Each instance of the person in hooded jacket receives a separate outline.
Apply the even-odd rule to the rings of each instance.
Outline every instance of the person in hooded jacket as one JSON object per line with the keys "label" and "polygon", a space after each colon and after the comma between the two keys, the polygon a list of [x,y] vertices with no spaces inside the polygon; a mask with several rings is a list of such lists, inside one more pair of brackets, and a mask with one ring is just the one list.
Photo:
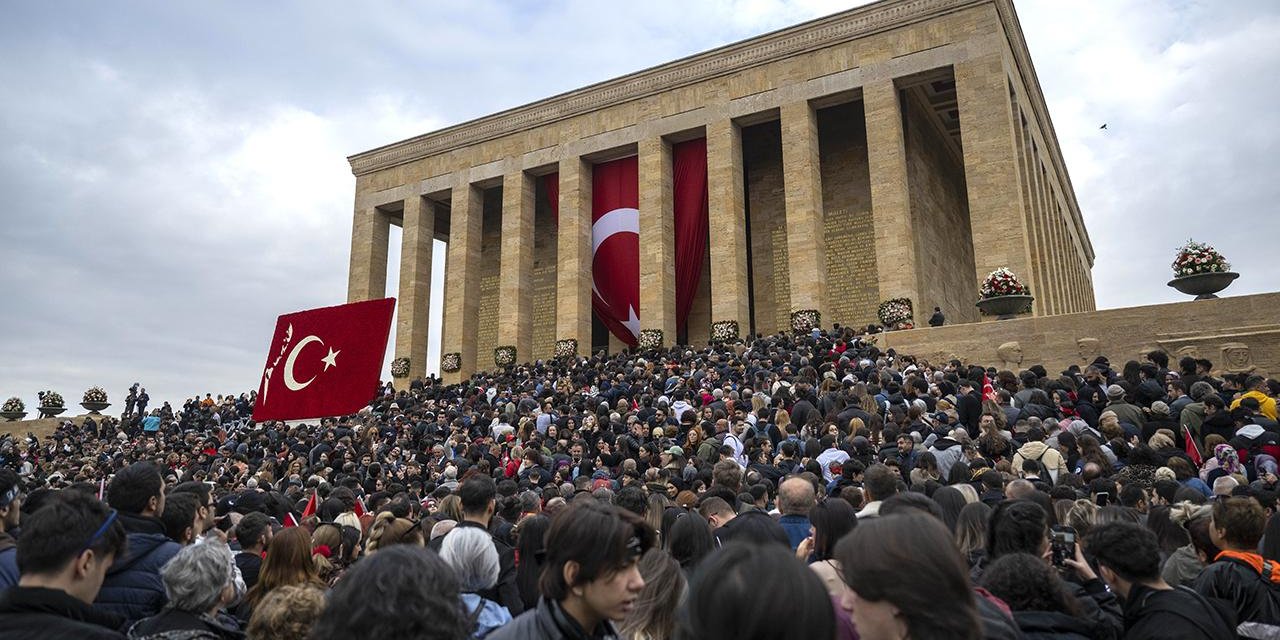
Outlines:
{"label": "person in hooded jacket", "polygon": [[1214,543],[1222,550],[1194,581],[1193,588],[1203,597],[1222,599],[1232,604],[1238,621],[1280,626],[1280,566],[1255,553],[1265,530],[1266,515],[1261,505],[1253,498],[1236,496],[1218,500],[1214,505],[1209,530]]}
{"label": "person in hooded jacket", "polygon": [[166,537],[164,525],[159,517],[164,509],[164,482],[158,467],[148,462],[137,462],[117,472],[107,486],[107,503],[119,512],[118,518],[127,533],[127,553],[119,556],[108,571],[94,604],[95,608],[121,616],[129,623],[154,615],[166,605],[167,598],[160,572],[161,568],[178,553],[182,546]]}
{"label": "person in hooded jacket", "polygon": [[1027,442],[1017,449],[1013,456],[1012,463],[1012,469],[1021,470],[1024,460],[1033,460],[1042,463],[1049,472],[1050,477],[1042,479],[1051,484],[1056,484],[1058,477],[1068,471],[1067,464],[1060,452],[1046,445],[1044,431],[1038,427],[1034,427],[1027,431]]}
{"label": "person in hooded jacket", "polygon": [[1134,523],[1112,522],[1093,527],[1086,539],[1088,549],[1095,558],[1102,576],[1113,591],[1123,599],[1126,640],[1229,640],[1237,636],[1232,610],[1223,602],[1213,602],[1190,588],[1169,586],[1160,576],[1159,544],[1155,534],[1145,527]]}

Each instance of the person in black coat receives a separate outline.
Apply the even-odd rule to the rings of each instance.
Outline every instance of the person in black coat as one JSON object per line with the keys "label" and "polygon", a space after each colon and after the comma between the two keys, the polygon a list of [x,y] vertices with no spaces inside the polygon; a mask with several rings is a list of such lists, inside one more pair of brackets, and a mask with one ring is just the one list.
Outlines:
{"label": "person in black coat", "polygon": [[945,317],[940,308],[935,306],[934,311],[928,322],[929,326],[934,327],[939,327],[945,325]]}
{"label": "person in black coat", "polygon": [[625,618],[644,585],[638,566],[638,559],[655,544],[656,534],[642,518],[628,511],[590,498],[576,499],[554,517],[546,536],[546,561],[540,586],[542,596],[536,608],[526,611],[487,637],[491,640],[612,640],[621,637],[613,624]]}
{"label": "person in black coat", "polygon": [[[459,487],[458,492],[462,502],[463,520],[455,526],[459,527],[477,527],[489,531],[489,526],[494,517],[496,509],[496,486],[491,478],[476,476],[469,479]],[[494,537],[493,542],[499,558],[499,577],[497,583],[491,588],[477,592],[480,596],[506,607],[513,616],[525,611],[516,580],[515,554],[512,547]]]}
{"label": "person in black coat", "polygon": [[965,427],[971,438],[977,438],[979,422],[982,410],[982,400],[981,391],[975,388],[974,382],[966,377],[959,381],[959,391],[956,408],[958,417],[958,422]]}
{"label": "person in black coat", "polygon": [[25,518],[23,532],[18,542],[19,565],[21,573],[19,584],[0,595],[0,635],[9,640],[103,640],[124,638],[116,629],[124,622],[119,617],[93,608],[91,604],[96,595],[103,576],[116,557],[125,554],[125,532],[114,511],[95,498],[76,492],[65,493]]}
{"label": "person in black coat", "polygon": [[1267,516],[1259,503],[1251,497],[1232,497],[1214,502],[1210,533],[1213,542],[1222,550],[1211,564],[1207,565],[1193,583],[1193,587],[1201,596],[1228,601],[1233,607],[1239,623],[1251,622],[1280,627],[1280,567],[1255,552],[1265,530]]}
{"label": "person in black coat", "polygon": [[1159,546],[1155,534],[1145,527],[1133,523],[1113,522],[1093,527],[1086,540],[1086,546],[1097,562],[1102,578],[1123,601],[1126,640],[1164,639],[1169,640],[1229,640],[1236,637],[1234,613],[1221,602],[1215,602],[1186,587],[1172,588],[1161,578]]}

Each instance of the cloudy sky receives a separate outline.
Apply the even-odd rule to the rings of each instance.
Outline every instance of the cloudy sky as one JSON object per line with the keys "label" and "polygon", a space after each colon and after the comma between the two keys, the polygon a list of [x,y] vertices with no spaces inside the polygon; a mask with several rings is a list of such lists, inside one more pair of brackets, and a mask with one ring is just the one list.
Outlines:
{"label": "cloudy sky", "polygon": [[[139,380],[157,401],[255,389],[277,314],[344,302],[354,182],[346,155],[860,4],[817,0],[703,0],[504,2],[60,2],[8,3],[0,30],[0,258],[0,398],[19,394],[32,407],[37,389],[59,389],[72,404],[87,386],[101,384],[119,404],[128,385]],[[1189,237],[1213,242],[1243,274],[1230,290],[1233,295],[1280,290],[1280,262],[1272,257],[1280,231],[1279,198],[1280,3],[1266,2],[1098,2],[1018,2],[1018,10],[1098,258],[1093,272],[1100,309],[1180,300],[1165,284],[1174,247]],[[393,229],[390,286],[394,292],[398,231]]]}

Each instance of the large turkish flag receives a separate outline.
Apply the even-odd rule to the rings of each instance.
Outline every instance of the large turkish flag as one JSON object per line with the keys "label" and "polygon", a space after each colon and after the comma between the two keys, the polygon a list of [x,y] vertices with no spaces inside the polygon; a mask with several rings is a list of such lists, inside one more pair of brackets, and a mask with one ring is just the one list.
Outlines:
{"label": "large turkish flag", "polygon": [[254,421],[307,419],[352,414],[365,406],[376,393],[389,335],[396,299],[387,298],[298,312],[279,316],[268,355],[253,414]]}
{"label": "large turkish flag", "polygon": [[593,166],[592,241],[593,307],[596,314],[614,335],[628,345],[636,346],[640,332],[639,309],[639,253],[638,164],[636,155]]}

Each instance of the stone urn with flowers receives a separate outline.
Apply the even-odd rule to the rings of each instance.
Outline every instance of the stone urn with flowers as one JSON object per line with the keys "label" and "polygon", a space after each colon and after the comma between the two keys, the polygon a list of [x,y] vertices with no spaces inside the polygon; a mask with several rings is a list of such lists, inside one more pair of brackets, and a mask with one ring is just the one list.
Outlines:
{"label": "stone urn with flowers", "polygon": [[1028,287],[1022,283],[1013,272],[1006,267],[1002,267],[990,273],[984,280],[980,288],[980,298],[976,305],[983,315],[995,315],[998,320],[1011,319],[1017,315],[1030,312],[1034,299]]}
{"label": "stone urn with flowers", "polygon": [[1231,265],[1212,245],[1189,240],[1180,248],[1171,266],[1175,276],[1167,285],[1185,294],[1194,295],[1196,300],[1215,299],[1217,293],[1228,287],[1240,274],[1230,271]]}

